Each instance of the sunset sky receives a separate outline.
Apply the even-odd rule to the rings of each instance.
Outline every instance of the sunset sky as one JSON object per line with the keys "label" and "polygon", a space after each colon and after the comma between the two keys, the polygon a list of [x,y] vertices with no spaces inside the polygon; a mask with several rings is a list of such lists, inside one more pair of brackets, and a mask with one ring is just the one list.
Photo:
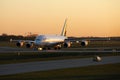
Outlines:
{"label": "sunset sky", "polygon": [[60,34],[61,30],[63,26],[64,21],[67,17],[68,20],[67,25],[67,36],[75,36],[79,37],[88,36],[98,36],[102,37],[107,36],[107,37],[112,36],[120,36],[120,0],[0,0],[0,34],[4,33],[11,34],[20,35],[24,35],[29,32],[33,33],[42,34]]}

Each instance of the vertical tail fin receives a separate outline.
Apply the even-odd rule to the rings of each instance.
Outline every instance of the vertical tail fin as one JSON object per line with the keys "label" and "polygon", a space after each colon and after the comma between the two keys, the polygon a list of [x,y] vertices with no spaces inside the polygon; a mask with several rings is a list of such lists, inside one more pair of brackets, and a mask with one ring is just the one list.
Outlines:
{"label": "vertical tail fin", "polygon": [[67,23],[67,19],[66,17],[63,27],[61,34],[61,36],[66,36],[67,30],[66,31]]}

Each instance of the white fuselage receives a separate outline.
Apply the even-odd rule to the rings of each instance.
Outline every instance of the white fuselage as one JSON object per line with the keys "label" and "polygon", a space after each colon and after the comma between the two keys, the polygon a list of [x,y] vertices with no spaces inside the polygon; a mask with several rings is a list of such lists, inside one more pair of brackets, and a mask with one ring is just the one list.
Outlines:
{"label": "white fuselage", "polygon": [[57,44],[64,43],[64,40],[67,38],[65,36],[55,35],[40,35],[36,37],[35,41],[35,45],[43,47],[47,47],[56,45]]}

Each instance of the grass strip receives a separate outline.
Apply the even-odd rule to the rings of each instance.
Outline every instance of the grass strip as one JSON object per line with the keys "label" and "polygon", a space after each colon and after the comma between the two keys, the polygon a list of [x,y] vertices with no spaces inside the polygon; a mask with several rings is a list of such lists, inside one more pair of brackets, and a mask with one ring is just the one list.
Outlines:
{"label": "grass strip", "polygon": [[39,52],[41,53],[35,52],[37,53],[1,53],[0,56],[0,64],[16,63],[26,62],[39,61],[43,61],[54,60],[69,59],[84,58],[93,57],[94,55],[98,55],[102,57],[103,56],[119,56],[120,54],[120,53],[73,53],[75,52],[71,53],[67,52],[69,53],[59,53],[61,52],[55,53],[50,53],[44,52],[46,53],[42,52],[43,53]]}
{"label": "grass strip", "polygon": [[117,64],[107,64],[103,65],[91,66],[86,67],[74,68],[64,69],[52,70],[48,71],[34,72],[19,74],[12,75],[0,76],[0,80],[6,80],[10,79],[13,80],[120,80],[120,63],[115,63]]}

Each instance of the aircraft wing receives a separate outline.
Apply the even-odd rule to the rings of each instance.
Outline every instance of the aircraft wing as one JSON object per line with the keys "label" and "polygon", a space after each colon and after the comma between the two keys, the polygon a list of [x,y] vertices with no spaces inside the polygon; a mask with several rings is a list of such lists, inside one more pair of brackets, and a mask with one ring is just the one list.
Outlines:
{"label": "aircraft wing", "polygon": [[36,41],[30,40],[16,40],[10,39],[10,42],[19,42],[30,43],[34,43]]}
{"label": "aircraft wing", "polygon": [[111,39],[109,38],[69,38],[65,40],[65,42],[69,42],[70,44],[73,43],[80,43],[82,47],[83,46],[86,46],[90,43],[88,42],[95,41],[109,41]]}
{"label": "aircraft wing", "polygon": [[87,41],[109,41],[111,39],[109,38],[67,38],[69,39],[65,39],[65,41],[75,42],[80,41],[78,42]]}

